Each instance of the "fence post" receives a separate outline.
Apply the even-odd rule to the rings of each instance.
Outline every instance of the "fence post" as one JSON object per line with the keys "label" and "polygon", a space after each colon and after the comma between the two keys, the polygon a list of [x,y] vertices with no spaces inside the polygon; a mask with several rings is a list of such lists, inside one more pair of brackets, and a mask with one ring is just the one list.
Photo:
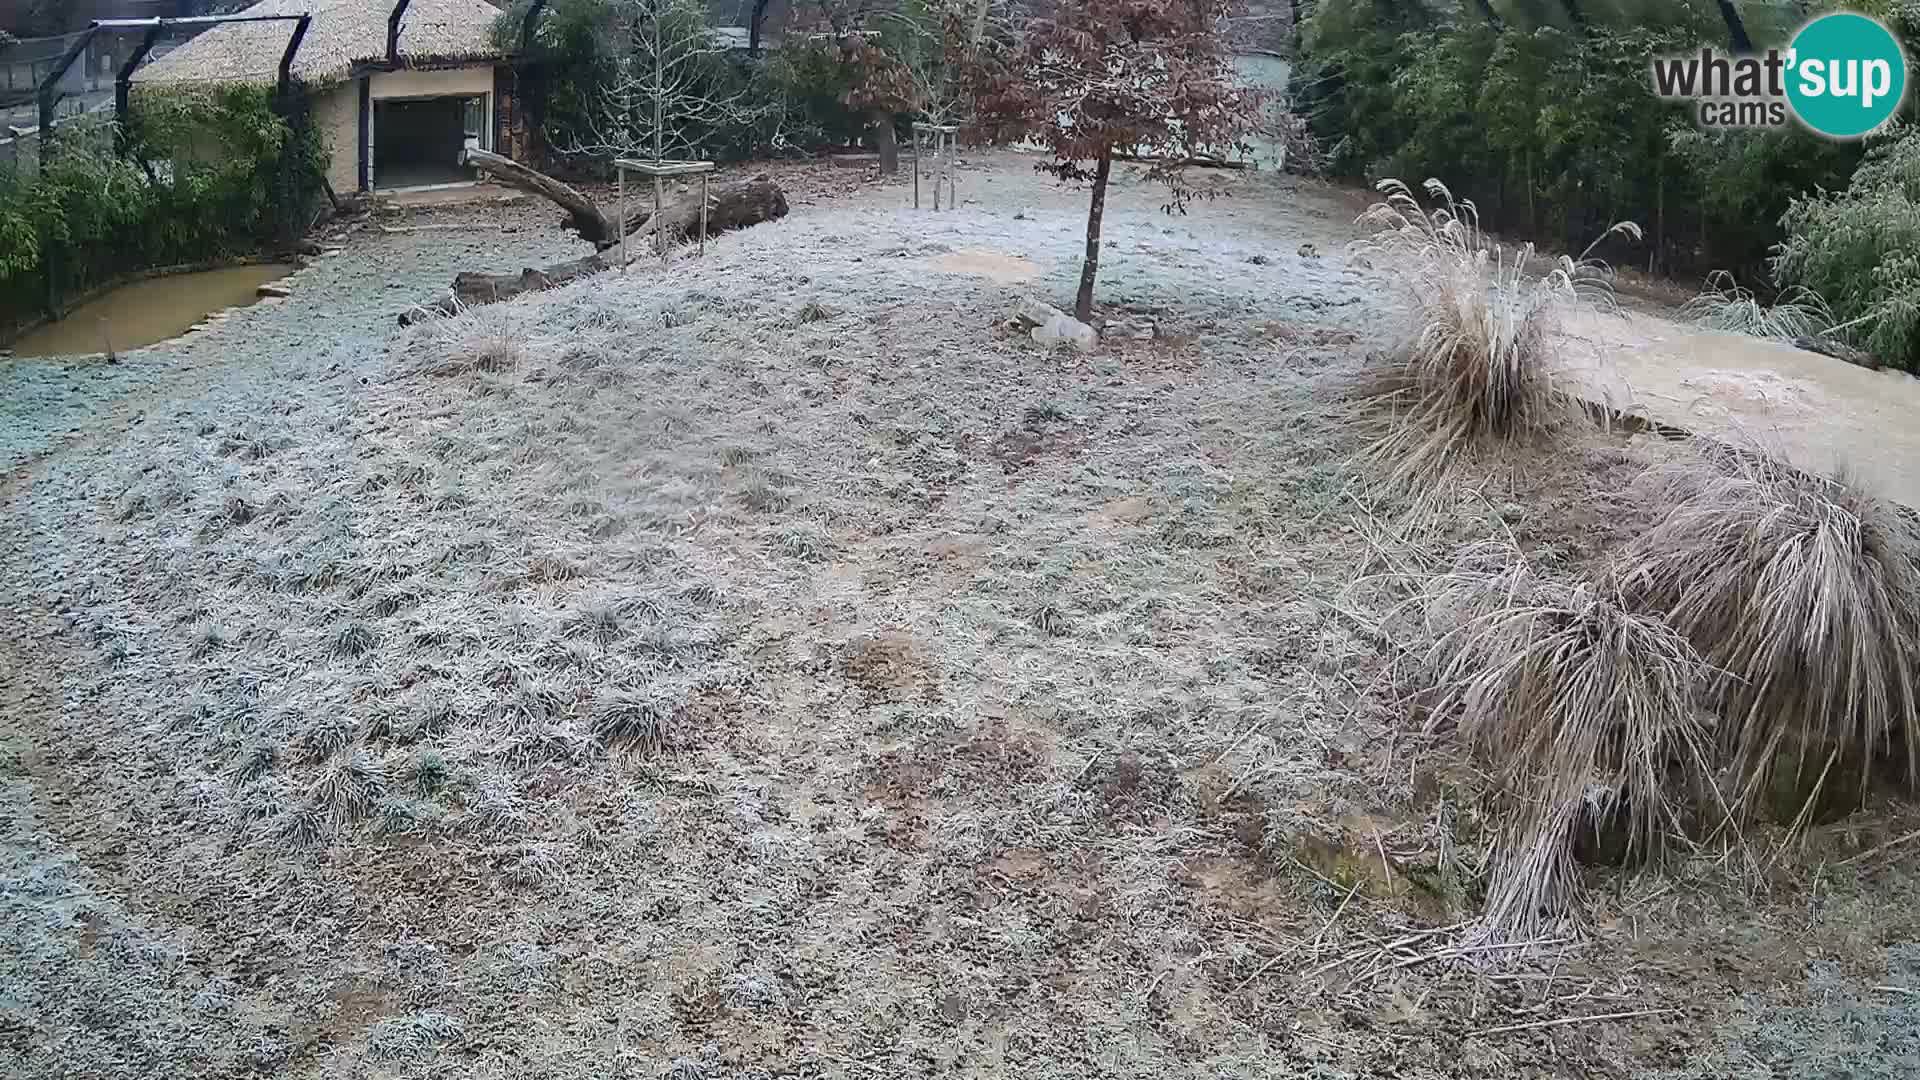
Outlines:
{"label": "fence post", "polygon": [[118,128],[117,137],[117,149],[122,156],[127,155],[132,143],[130,104],[131,80],[137,68],[149,54],[159,39],[164,27],[162,22],[156,21],[117,73],[115,84],[115,117]]}

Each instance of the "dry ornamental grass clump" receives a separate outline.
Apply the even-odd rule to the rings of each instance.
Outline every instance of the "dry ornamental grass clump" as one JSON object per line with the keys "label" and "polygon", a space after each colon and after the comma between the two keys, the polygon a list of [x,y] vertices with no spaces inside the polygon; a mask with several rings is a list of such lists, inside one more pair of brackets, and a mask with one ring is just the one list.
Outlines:
{"label": "dry ornamental grass clump", "polygon": [[1714,683],[1713,703],[1723,720],[1718,749],[1736,776],[1735,807],[1753,814],[1757,797],[1781,782],[1802,801],[1795,808],[1801,818],[1836,776],[1861,774],[1890,752],[1903,756],[1909,783],[1920,782],[1920,536],[1910,518],[1848,480],[1811,476],[1752,451],[1706,451],[1651,470],[1645,481],[1651,498],[1672,508],[1625,553],[1625,572],[1638,602],[1665,615],[1724,676]]}
{"label": "dry ornamental grass clump", "polygon": [[1599,584],[1544,579],[1508,541],[1471,547],[1449,571],[1428,581],[1419,601],[1439,631],[1426,653],[1429,729],[1449,728],[1489,768],[1496,835],[1489,869],[1486,926],[1491,932],[1531,939],[1569,906],[1578,882],[1578,852],[1583,836],[1633,859],[1659,853],[1668,838],[1736,819],[1770,816],[1796,831],[1813,822],[1817,808],[1864,797],[1876,768],[1903,767],[1909,784],[1920,784],[1920,536],[1908,514],[1849,482],[1810,475],[1753,451],[1703,448],[1652,467],[1641,480],[1649,500],[1671,508],[1620,554]]}
{"label": "dry ornamental grass clump", "polygon": [[1453,724],[1464,743],[1493,764],[1499,825],[1487,897],[1487,926],[1528,939],[1538,936],[1544,915],[1564,910],[1578,883],[1577,845],[1583,836],[1623,831],[1628,858],[1655,854],[1692,811],[1683,796],[1697,796],[1710,781],[1696,701],[1704,667],[1688,640],[1657,617],[1630,610],[1611,589],[1545,580],[1510,546],[1496,543],[1473,548],[1448,572],[1429,583],[1426,608],[1455,625],[1437,639],[1427,655],[1434,675],[1431,728]]}
{"label": "dry ornamental grass clump", "polygon": [[1836,322],[1830,307],[1822,297],[1809,290],[1793,287],[1780,293],[1771,305],[1761,302],[1753,291],[1742,286],[1727,271],[1716,271],[1708,276],[1706,289],[1681,306],[1681,315],[1708,329],[1783,341],[1826,336],[1834,327]]}
{"label": "dry ornamental grass clump", "polygon": [[1380,465],[1385,488],[1410,489],[1427,486],[1442,477],[1462,455],[1480,447],[1519,442],[1547,432],[1565,414],[1569,398],[1554,382],[1552,354],[1561,316],[1572,305],[1612,306],[1611,276],[1605,265],[1587,257],[1600,242],[1616,234],[1638,240],[1641,230],[1630,221],[1616,224],[1577,259],[1561,255],[1544,275],[1537,272],[1531,243],[1510,251],[1492,242],[1481,230],[1473,202],[1455,199],[1444,184],[1430,178],[1424,188],[1440,204],[1427,209],[1404,183],[1388,178],[1377,185],[1385,197],[1357,220],[1375,233],[1355,245],[1356,255],[1392,278],[1391,312],[1401,324],[1402,337],[1383,365],[1367,372],[1361,397],[1393,407],[1385,432],[1363,455],[1364,462]]}

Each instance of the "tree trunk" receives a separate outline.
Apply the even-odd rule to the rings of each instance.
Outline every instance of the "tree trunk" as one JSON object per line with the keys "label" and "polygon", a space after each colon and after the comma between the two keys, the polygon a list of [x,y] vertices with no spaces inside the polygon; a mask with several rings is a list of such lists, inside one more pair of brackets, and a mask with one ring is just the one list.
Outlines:
{"label": "tree trunk", "polygon": [[[488,151],[468,150],[462,160],[491,174],[502,183],[551,200],[568,213],[562,224],[603,251],[618,244],[621,233],[616,221],[586,196],[562,182],[505,157]],[[711,185],[707,202],[707,234],[713,235],[784,217],[789,209],[782,189],[770,180],[754,180]],[[649,209],[625,222],[626,233],[655,235],[664,230],[670,245],[697,233],[701,214],[701,200],[696,177],[694,190],[664,207],[656,224]]]}
{"label": "tree trunk", "polygon": [[1289,30],[1291,59],[1294,64],[1300,63],[1302,50],[1302,7],[1301,0],[1289,0],[1290,16]]}
{"label": "tree trunk", "polygon": [[970,37],[970,45],[976,50],[983,38],[990,6],[992,0],[975,0],[975,8]]}
{"label": "tree trunk", "polygon": [[[769,179],[754,180],[712,185],[708,196],[706,230],[709,236],[785,217],[789,208],[782,189]],[[631,235],[653,237],[664,233],[669,245],[698,237],[701,219],[701,198],[697,179],[692,191],[663,207],[656,221],[647,210],[627,223],[627,230]]]}
{"label": "tree trunk", "polygon": [[399,315],[402,327],[436,315],[448,316],[457,314],[469,307],[509,300],[528,292],[554,288],[608,269],[610,264],[596,254],[540,269],[527,268],[515,275],[493,275],[475,272],[462,272],[455,277],[451,295],[432,304],[414,308]]}
{"label": "tree trunk", "polygon": [[1076,317],[1083,323],[1090,323],[1091,317],[1093,289],[1097,274],[1100,248],[1100,236],[1105,200],[1112,164],[1112,148],[1108,147],[1103,149],[1097,163],[1093,186],[1086,236],[1085,258],[1075,306]]}
{"label": "tree trunk", "polygon": [[603,249],[617,242],[618,236],[611,221],[602,213],[593,201],[572,187],[504,156],[483,150],[469,149],[463,152],[462,163],[484,170],[506,185],[549,199],[568,212],[567,225],[588,241]]}
{"label": "tree trunk", "polygon": [[1733,51],[1737,53],[1745,54],[1754,52],[1754,45],[1745,27],[1744,22],[1733,0],[1717,0],[1719,9],[1727,26]]}
{"label": "tree trunk", "polygon": [[750,14],[749,33],[749,56],[757,58],[762,54],[761,42],[764,19],[770,0],[755,0]]}
{"label": "tree trunk", "polygon": [[880,171],[883,176],[891,176],[897,174],[899,159],[897,140],[893,116],[886,112],[876,111],[872,115],[876,148],[878,152]]}
{"label": "tree trunk", "polygon": [[1492,6],[1491,0],[1475,0],[1475,5],[1491,29],[1498,33],[1504,30],[1503,22]]}

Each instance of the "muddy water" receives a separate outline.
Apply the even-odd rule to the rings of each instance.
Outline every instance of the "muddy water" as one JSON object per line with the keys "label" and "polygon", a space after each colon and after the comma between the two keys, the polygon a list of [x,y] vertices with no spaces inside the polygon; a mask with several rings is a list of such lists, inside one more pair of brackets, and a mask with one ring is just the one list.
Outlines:
{"label": "muddy water", "polygon": [[100,353],[109,347],[122,352],[178,336],[213,311],[254,303],[258,286],[288,275],[293,267],[277,264],[233,267],[147,279],[122,286],[71,311],[65,319],[38,328],[21,337],[12,347],[16,357],[33,357]]}

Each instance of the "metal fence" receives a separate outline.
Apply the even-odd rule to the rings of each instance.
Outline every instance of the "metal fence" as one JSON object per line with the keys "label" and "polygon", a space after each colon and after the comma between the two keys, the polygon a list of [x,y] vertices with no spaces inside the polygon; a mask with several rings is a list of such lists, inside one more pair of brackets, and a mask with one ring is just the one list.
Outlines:
{"label": "metal fence", "polygon": [[[37,88],[81,34],[77,33],[24,40],[0,53],[0,169],[10,168],[31,176],[38,169],[40,137]],[[96,35],[86,50],[60,78],[55,105],[55,128],[84,117],[94,120],[113,119],[116,75],[138,41],[137,35],[104,33]],[[150,51],[147,62],[158,59],[199,31],[188,27]]]}
{"label": "metal fence", "polygon": [[[113,118],[114,102],[110,92],[104,101],[91,101],[81,98],[62,98],[56,104],[55,128],[62,139],[82,135],[101,150],[112,146],[111,127],[103,122]],[[41,131],[35,124],[27,126],[6,125],[0,128],[0,169],[11,169],[28,178],[37,174],[40,157]],[[80,125],[74,126],[74,121],[86,121]]]}
{"label": "metal fence", "polygon": [[[76,33],[52,37],[23,39],[0,55],[0,103],[11,105],[19,102],[30,103],[37,87],[80,34]],[[107,43],[96,43],[63,77],[60,86],[65,93],[81,93],[91,90],[112,89],[115,72],[115,50]]]}

